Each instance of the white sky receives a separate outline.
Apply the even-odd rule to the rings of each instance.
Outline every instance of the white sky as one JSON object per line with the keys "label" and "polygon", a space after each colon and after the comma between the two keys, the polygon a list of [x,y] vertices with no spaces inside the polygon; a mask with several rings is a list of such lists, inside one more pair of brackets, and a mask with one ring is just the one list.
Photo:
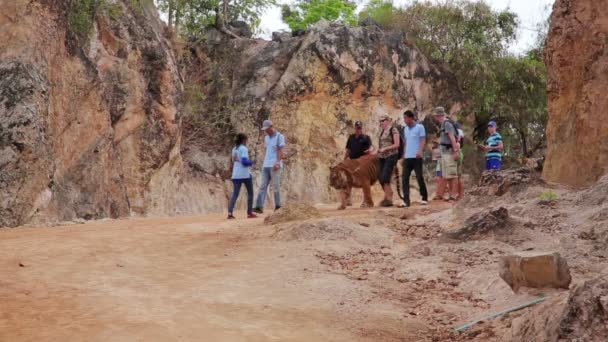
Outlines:
{"label": "white sky", "polygon": [[[515,45],[510,50],[517,53],[526,51],[534,44],[537,34],[534,30],[537,24],[543,21],[550,14],[552,6],[555,0],[487,0],[495,10],[503,10],[508,8],[514,12],[519,16],[520,24],[520,29],[518,33],[518,39]],[[289,30],[287,25],[281,21],[280,8],[276,7],[270,9],[262,16],[261,27],[261,37],[269,39],[273,31]],[[395,5],[401,6],[410,2],[411,0],[394,0]],[[359,8],[363,7],[367,1],[365,0],[358,0]],[[290,3],[290,0],[279,0],[279,3]]]}

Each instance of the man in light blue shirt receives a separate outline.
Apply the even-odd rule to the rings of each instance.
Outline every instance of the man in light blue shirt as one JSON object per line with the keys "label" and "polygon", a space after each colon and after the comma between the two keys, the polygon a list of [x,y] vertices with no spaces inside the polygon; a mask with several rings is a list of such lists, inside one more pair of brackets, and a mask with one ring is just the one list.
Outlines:
{"label": "man in light blue shirt", "polygon": [[273,124],[270,120],[264,120],[261,130],[265,131],[266,135],[265,140],[265,155],[262,172],[262,183],[259,190],[255,208],[254,211],[258,213],[263,213],[263,210],[269,184],[272,185],[275,204],[275,211],[281,207],[280,186],[280,181],[282,166],[283,150],[286,144],[285,138],[281,133],[274,129]]}
{"label": "man in light blue shirt", "polygon": [[403,159],[403,187],[405,207],[411,206],[409,191],[409,182],[412,170],[414,171],[418,182],[423,205],[428,204],[428,194],[423,175],[423,157],[426,144],[426,134],[424,126],[416,122],[415,113],[409,110],[404,113],[404,120],[406,124],[404,128],[403,137],[405,144]]}

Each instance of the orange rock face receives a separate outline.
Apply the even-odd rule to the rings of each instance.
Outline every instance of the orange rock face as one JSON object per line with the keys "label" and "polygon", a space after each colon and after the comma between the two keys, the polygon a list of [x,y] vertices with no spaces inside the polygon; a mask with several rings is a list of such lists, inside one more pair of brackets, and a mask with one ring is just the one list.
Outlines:
{"label": "orange rock face", "polygon": [[547,129],[548,152],[544,170],[545,180],[577,186],[588,186],[608,172],[608,93],[608,8],[605,1],[587,0],[557,0],[554,8],[548,42],[546,60],[549,72],[549,80],[548,84],[550,117]]}

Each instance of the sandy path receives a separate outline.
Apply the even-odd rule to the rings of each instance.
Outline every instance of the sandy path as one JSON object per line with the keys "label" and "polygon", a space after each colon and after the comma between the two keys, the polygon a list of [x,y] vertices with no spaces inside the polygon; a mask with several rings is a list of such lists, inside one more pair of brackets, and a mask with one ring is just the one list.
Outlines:
{"label": "sandy path", "polygon": [[[316,341],[331,341],[376,340],[380,337],[403,336],[409,324],[416,324],[416,319],[405,322],[389,303],[362,304],[371,296],[371,288],[367,285],[324,270],[306,243],[277,242],[268,238],[275,228],[263,226],[261,219],[225,221],[222,214],[193,217],[131,219],[43,229],[28,228],[0,231],[0,341]],[[324,210],[326,215],[367,216],[370,211],[354,210],[343,212]]]}

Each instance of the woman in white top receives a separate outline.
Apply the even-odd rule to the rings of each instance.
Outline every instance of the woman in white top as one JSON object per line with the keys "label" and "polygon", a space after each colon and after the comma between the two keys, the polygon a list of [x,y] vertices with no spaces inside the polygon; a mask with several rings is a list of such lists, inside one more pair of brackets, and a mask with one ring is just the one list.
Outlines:
{"label": "woman in white top", "polygon": [[240,192],[241,185],[244,184],[247,190],[247,218],[256,218],[257,216],[253,212],[253,185],[250,168],[254,163],[249,158],[248,150],[246,146],[247,142],[247,135],[240,133],[236,135],[234,148],[232,150],[233,172],[232,171],[233,193],[229,204],[228,213],[228,219],[235,219],[233,212],[234,208]]}

